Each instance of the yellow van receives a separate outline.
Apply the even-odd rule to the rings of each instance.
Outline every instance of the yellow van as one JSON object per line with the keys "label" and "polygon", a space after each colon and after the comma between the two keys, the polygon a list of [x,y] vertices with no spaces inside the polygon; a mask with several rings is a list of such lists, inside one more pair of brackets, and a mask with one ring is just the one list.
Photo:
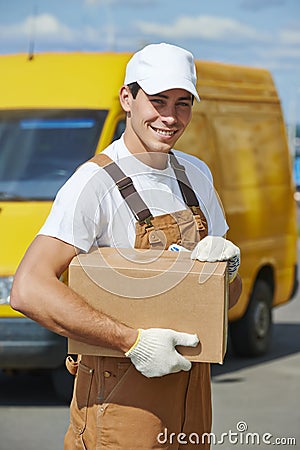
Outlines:
{"label": "yellow van", "polygon": [[[52,368],[55,380],[61,369],[66,350],[65,339],[50,332],[12,310],[9,305],[9,293],[15,271],[26,249],[45,220],[57,190],[80,164],[104,148],[124,131],[124,114],[119,105],[118,90],[122,83],[126,64],[131,55],[108,53],[48,53],[28,58],[26,54],[0,56],[0,342],[0,369]],[[258,355],[267,351],[271,339],[272,307],[288,301],[295,291],[297,254],[296,215],[291,167],[280,103],[271,75],[264,70],[198,61],[197,66],[201,102],[194,105],[193,119],[186,133],[179,141],[177,147],[206,161],[210,167],[230,225],[228,237],[240,246],[242,255],[241,275],[243,279],[243,294],[237,305],[230,312],[230,334],[234,350],[240,355]]]}

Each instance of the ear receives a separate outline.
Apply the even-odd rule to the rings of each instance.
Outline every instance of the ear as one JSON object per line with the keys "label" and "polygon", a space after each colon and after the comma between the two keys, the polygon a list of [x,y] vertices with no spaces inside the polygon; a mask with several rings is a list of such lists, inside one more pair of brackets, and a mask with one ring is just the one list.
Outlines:
{"label": "ear", "polygon": [[122,107],[125,112],[129,112],[131,111],[131,107],[132,95],[128,87],[129,86],[123,85],[120,90],[119,95],[120,103]]}

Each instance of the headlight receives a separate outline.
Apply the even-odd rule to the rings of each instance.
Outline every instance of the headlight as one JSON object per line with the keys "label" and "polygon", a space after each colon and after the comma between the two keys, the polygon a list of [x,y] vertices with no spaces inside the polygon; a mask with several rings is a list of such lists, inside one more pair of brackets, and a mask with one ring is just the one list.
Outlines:
{"label": "headlight", "polygon": [[9,304],[10,302],[10,293],[13,281],[13,276],[10,276],[6,277],[0,277],[0,304]]}

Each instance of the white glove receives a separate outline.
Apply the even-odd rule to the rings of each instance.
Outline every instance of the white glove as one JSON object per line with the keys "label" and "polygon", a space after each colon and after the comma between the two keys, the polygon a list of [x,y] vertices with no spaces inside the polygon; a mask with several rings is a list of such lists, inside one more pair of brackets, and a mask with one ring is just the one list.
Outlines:
{"label": "white glove", "polygon": [[144,330],[139,329],[139,334],[135,344],[124,355],[130,358],[137,370],[147,377],[158,377],[183,370],[188,372],[191,368],[191,363],[176,350],[175,346],[180,345],[196,347],[199,342],[197,335],[189,334],[175,331],[170,329],[152,328]]}
{"label": "white glove", "polygon": [[230,241],[218,236],[207,236],[198,242],[191,254],[191,259],[196,259],[200,261],[214,262],[217,261],[228,261],[228,268],[229,282],[233,281],[237,275],[240,264],[240,249]]}

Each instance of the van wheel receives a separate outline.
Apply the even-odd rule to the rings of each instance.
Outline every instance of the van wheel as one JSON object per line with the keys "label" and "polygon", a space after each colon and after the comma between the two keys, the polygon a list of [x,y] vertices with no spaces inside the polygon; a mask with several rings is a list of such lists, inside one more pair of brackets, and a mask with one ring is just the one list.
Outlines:
{"label": "van wheel", "polygon": [[70,374],[64,365],[63,365],[51,371],[51,375],[52,383],[56,393],[60,399],[69,404],[71,400],[72,396],[74,379],[74,376]]}
{"label": "van wheel", "polygon": [[272,337],[272,292],[270,286],[266,281],[258,279],[255,284],[247,310],[244,316],[239,320],[231,323],[229,327],[231,341],[233,352],[239,356],[250,356],[250,357],[263,355],[269,350]]}

